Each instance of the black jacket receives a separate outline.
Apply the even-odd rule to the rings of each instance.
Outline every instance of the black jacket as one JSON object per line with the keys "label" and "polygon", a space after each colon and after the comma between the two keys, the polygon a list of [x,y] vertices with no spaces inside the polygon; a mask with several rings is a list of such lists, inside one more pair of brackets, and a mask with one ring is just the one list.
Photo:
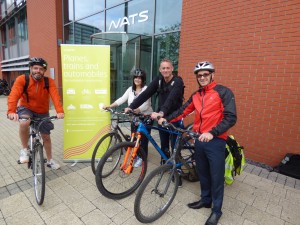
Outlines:
{"label": "black jacket", "polygon": [[154,94],[158,93],[158,108],[156,112],[162,111],[165,117],[181,107],[183,102],[183,94],[184,84],[182,78],[178,77],[179,76],[174,75],[171,81],[167,83],[165,81],[161,75],[160,75],[155,78],[152,81],[148,86],[146,90],[141,93],[129,106],[129,108],[134,109],[138,108],[141,105],[148,99],[154,95]]}

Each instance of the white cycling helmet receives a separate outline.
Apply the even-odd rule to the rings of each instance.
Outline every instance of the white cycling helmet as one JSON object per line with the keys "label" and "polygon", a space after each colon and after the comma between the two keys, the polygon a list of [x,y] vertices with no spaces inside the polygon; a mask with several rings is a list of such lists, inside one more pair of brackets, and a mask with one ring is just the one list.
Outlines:
{"label": "white cycling helmet", "polygon": [[207,61],[205,61],[201,62],[197,63],[197,64],[194,69],[194,74],[197,74],[199,70],[200,71],[205,70],[212,72],[215,72],[215,69],[213,64]]}

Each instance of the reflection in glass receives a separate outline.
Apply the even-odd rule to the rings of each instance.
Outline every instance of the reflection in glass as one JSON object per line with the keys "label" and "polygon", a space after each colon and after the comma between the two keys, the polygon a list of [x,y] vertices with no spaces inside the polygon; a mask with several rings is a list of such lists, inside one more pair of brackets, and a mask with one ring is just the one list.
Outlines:
{"label": "reflection in glass", "polygon": [[142,34],[146,35],[154,33],[153,32],[154,11],[154,1],[143,0],[141,1],[132,1],[128,3],[128,12],[127,16],[128,20],[128,28],[127,32],[132,33]]}
{"label": "reflection in glass", "polygon": [[125,23],[124,19],[125,9],[125,4],[121,5],[112,9],[106,11],[106,31],[108,32],[125,31]]}
{"label": "reflection in glass", "polygon": [[63,0],[63,8],[64,20],[64,24],[68,23],[74,20],[73,15],[74,17],[73,6],[73,0]]}
{"label": "reflection in glass", "polygon": [[163,58],[168,58],[173,62],[174,70],[174,74],[177,74],[178,68],[178,60],[179,48],[180,32],[176,32],[172,33],[156,36],[154,42],[154,49],[153,70],[153,75],[157,75],[158,73],[160,62]]}
{"label": "reflection in glass", "polygon": [[124,3],[124,0],[106,0],[106,8],[108,8],[116,5],[122,3]]}
{"label": "reflection in glass", "polygon": [[64,43],[69,44],[74,44],[74,32],[73,23],[65,26],[64,27]]}
{"label": "reflection in glass", "polygon": [[176,31],[180,30],[181,26],[182,3],[182,0],[175,0],[177,1],[171,0],[157,0],[156,7],[156,16],[155,29],[155,33],[160,33],[172,31]]}
{"label": "reflection in glass", "polygon": [[75,0],[75,20],[88,16],[101,11],[104,10],[104,0],[90,0],[86,1],[82,0]]}

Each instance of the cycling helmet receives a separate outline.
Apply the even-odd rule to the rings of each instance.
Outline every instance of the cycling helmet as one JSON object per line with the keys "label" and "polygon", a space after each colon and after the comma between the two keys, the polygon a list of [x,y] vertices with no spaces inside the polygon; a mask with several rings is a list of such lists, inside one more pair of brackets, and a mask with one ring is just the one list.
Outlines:
{"label": "cycling helmet", "polygon": [[39,65],[43,67],[45,69],[47,69],[47,62],[42,58],[38,58],[34,57],[30,59],[29,64],[30,67],[34,65]]}
{"label": "cycling helmet", "polygon": [[143,69],[136,68],[138,69],[134,69],[131,73],[132,76],[136,77],[137,76],[146,77],[146,75],[145,71],[141,70]]}
{"label": "cycling helmet", "polygon": [[205,70],[212,72],[215,72],[215,69],[213,64],[207,61],[205,61],[201,62],[197,63],[197,64],[194,69],[194,74],[197,74],[199,70],[200,71]]}
{"label": "cycling helmet", "polygon": [[146,81],[146,75],[145,71],[139,68],[138,68],[136,69],[135,69],[131,71],[131,75],[133,76],[133,89],[135,90],[134,78],[137,77],[141,77],[142,83],[142,87],[145,85]]}

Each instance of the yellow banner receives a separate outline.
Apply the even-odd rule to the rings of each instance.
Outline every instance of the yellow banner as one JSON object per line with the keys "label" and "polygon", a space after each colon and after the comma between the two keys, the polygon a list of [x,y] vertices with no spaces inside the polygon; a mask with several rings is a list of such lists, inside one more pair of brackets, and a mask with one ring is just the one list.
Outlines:
{"label": "yellow banner", "polygon": [[101,109],[103,105],[109,105],[110,99],[110,46],[90,45],[69,45],[63,44],[61,48],[62,74],[63,88],[63,102],[65,114],[64,125],[64,161],[90,161],[92,153],[97,142],[101,137],[110,130],[110,117],[109,113],[102,113]]}

